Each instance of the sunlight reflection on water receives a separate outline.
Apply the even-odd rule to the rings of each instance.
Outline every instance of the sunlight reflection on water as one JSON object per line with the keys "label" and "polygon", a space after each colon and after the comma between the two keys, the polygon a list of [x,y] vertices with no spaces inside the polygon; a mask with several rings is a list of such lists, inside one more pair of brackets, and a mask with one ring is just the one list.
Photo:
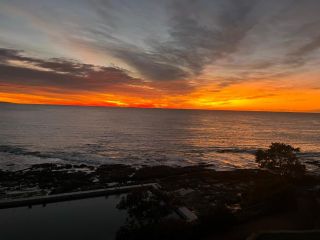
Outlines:
{"label": "sunlight reflection on water", "polygon": [[37,106],[9,105],[0,109],[0,130],[1,134],[0,143],[0,165],[7,166],[13,163],[15,167],[30,163],[49,161],[65,161],[75,163],[99,164],[104,163],[123,163],[135,165],[150,164],[157,164],[180,165],[205,163],[210,164],[219,169],[225,169],[237,167],[255,167],[254,158],[252,154],[257,148],[266,147],[272,142],[284,142],[301,148],[308,158],[319,160],[320,154],[320,114],[276,113],[178,110],[102,108],[95,107]]}

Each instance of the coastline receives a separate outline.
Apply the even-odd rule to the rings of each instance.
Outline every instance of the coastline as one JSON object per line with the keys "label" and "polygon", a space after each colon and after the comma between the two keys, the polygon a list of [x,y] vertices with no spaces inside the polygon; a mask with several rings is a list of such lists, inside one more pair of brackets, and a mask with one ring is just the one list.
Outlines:
{"label": "coastline", "polygon": [[[248,236],[254,230],[258,231],[265,230],[266,220],[270,229],[282,229],[278,227],[289,225],[289,230],[298,227],[302,229],[311,229],[316,225],[320,226],[320,222],[317,216],[320,208],[317,204],[320,186],[319,176],[307,175],[302,179],[288,179],[262,169],[240,169],[229,171],[217,171],[204,165],[185,167],[175,167],[163,166],[135,168],[127,165],[116,164],[112,165],[103,165],[96,167],[86,165],[54,164],[38,164],[26,169],[13,172],[0,170],[0,200],[14,207],[15,203],[27,205],[24,199],[31,200],[30,204],[48,204],[57,200],[72,200],[78,198],[108,195],[107,189],[112,190],[110,193],[122,192],[121,189],[129,190],[131,188],[130,192],[156,191],[157,196],[165,202],[168,207],[190,217],[192,225],[188,222],[182,223],[187,232],[199,228],[206,228],[202,232],[217,236],[240,232],[236,235]],[[269,223],[272,218],[275,223],[281,218],[281,224]],[[233,236],[225,239],[239,239]],[[157,189],[149,186],[157,184]],[[212,228],[212,223],[216,223],[216,226]],[[257,222],[258,226],[253,224]]]}

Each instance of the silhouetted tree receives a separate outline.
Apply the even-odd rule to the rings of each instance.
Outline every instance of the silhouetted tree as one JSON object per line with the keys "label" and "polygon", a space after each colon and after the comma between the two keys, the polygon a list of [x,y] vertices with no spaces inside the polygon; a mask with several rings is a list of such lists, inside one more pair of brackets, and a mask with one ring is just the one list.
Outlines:
{"label": "silhouetted tree", "polygon": [[289,145],[282,143],[272,143],[267,150],[263,150],[261,149],[256,152],[256,161],[259,165],[259,167],[266,168],[271,170],[281,175],[286,176],[296,177],[301,176],[305,173],[305,166],[300,161],[297,155],[300,151],[300,148],[295,148]]}
{"label": "silhouetted tree", "polygon": [[126,210],[128,215],[126,220],[126,224],[119,229],[117,233],[116,239],[119,240],[125,239],[131,240],[142,239],[162,239],[160,238],[150,237],[150,232],[155,231],[157,225],[167,216],[171,213],[171,211],[158,196],[147,190],[136,190],[123,197],[116,207],[120,210]]}

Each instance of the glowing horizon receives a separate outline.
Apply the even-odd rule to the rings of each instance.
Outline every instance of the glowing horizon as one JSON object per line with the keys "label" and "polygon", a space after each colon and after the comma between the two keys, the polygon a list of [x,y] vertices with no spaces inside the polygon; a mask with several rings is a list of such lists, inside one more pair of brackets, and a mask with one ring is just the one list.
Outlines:
{"label": "glowing horizon", "polygon": [[39,104],[157,108],[222,110],[257,111],[320,112],[320,15],[320,2],[311,0],[303,1],[292,0],[282,1],[235,0],[189,1],[114,1],[84,0],[67,3],[63,1],[11,1],[4,0],[0,4],[0,101],[25,104]]}

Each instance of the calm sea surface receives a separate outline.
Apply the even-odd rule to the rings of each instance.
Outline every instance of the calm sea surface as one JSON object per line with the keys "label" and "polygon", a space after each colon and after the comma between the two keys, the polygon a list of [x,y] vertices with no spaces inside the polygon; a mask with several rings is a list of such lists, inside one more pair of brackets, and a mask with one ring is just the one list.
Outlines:
{"label": "calm sea surface", "polygon": [[45,206],[37,205],[32,206],[32,208],[22,207],[3,209],[0,210],[0,221],[1,239],[6,240],[71,240],[69,239],[85,240],[92,239],[97,240],[116,239],[116,234],[120,227],[125,225],[128,215],[126,211],[119,211],[116,207],[121,198],[121,195],[109,195],[111,196],[70,201],[51,203]]}
{"label": "calm sea surface", "polygon": [[48,106],[20,105],[0,104],[0,167],[10,169],[23,168],[30,164],[48,162],[69,162],[75,164],[83,163],[88,164],[120,163],[138,166],[145,165],[157,165],[161,164],[172,165],[208,164],[217,169],[244,168],[255,167],[253,153],[259,148],[265,148],[272,142],[283,142],[302,148],[301,157],[307,161],[320,161],[320,114],[280,113],[180,110],[106,108],[90,107]]}

